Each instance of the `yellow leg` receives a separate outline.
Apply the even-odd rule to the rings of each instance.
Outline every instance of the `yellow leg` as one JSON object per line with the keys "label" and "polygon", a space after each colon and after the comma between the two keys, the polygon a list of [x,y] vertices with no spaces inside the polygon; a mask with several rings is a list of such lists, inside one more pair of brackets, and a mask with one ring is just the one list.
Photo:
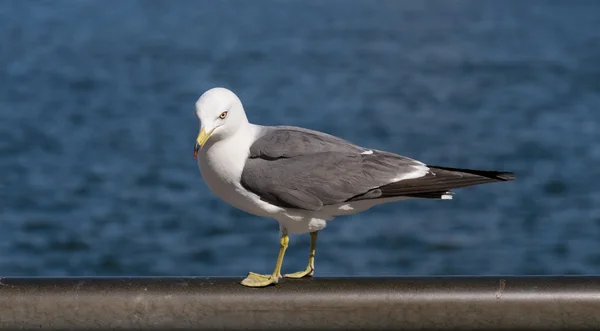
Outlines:
{"label": "yellow leg", "polygon": [[310,252],[308,264],[307,268],[305,270],[289,274],[285,274],[283,277],[290,278],[295,278],[312,277],[314,273],[314,268],[315,270],[314,264],[316,245],[318,231],[310,233],[311,237]]}
{"label": "yellow leg", "polygon": [[250,287],[264,287],[273,284],[277,284],[279,279],[281,276],[281,268],[284,255],[289,243],[289,238],[287,233],[282,233],[280,241],[280,249],[276,263],[275,268],[272,275],[263,275],[250,272],[246,278],[241,282],[242,285]]}

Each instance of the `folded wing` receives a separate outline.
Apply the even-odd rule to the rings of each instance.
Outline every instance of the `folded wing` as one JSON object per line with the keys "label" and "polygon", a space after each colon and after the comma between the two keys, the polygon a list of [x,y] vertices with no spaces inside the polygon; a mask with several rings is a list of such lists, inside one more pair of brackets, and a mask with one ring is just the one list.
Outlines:
{"label": "folded wing", "polygon": [[256,194],[263,200],[278,206],[317,211],[324,206],[350,201],[387,198],[391,197],[442,198],[450,189],[498,181],[515,179],[510,173],[484,171],[428,166],[416,160],[399,155],[382,151],[366,149],[339,138],[319,132],[295,127],[277,127],[265,129],[261,136],[252,146],[241,177],[242,186]]}

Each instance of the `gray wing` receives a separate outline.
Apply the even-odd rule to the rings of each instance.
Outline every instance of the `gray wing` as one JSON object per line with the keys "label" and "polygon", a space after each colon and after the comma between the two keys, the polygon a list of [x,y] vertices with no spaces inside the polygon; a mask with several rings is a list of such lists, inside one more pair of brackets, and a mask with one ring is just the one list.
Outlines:
{"label": "gray wing", "polygon": [[360,153],[367,150],[340,138],[321,132],[297,127],[287,126],[279,126],[275,127],[263,127],[262,136],[254,142],[250,149],[250,158],[257,158],[272,159],[287,158],[324,152]]}
{"label": "gray wing", "polygon": [[319,210],[325,205],[331,205],[354,199],[376,198],[381,195],[380,187],[393,183],[399,178],[424,176],[429,169],[422,163],[412,159],[391,153],[363,148],[337,137],[314,131],[293,127],[276,127],[270,129],[251,146],[250,155],[246,162],[241,178],[242,186],[260,196],[263,200],[275,205],[310,210]]}
{"label": "gray wing", "polygon": [[488,183],[513,180],[516,176],[509,172],[489,171],[430,166],[404,156],[377,150],[368,150],[337,137],[314,131],[293,127],[275,127],[266,129],[262,132],[262,136],[251,146],[250,153],[242,173],[241,182],[244,187],[264,200],[277,206],[297,208],[308,210],[318,210],[324,206],[349,201],[395,197],[407,197],[441,199],[451,189]]}

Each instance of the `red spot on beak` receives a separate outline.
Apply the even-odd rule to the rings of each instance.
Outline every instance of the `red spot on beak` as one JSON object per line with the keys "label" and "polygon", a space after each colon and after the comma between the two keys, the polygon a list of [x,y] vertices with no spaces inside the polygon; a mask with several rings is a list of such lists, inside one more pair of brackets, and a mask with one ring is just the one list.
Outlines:
{"label": "red spot on beak", "polygon": [[194,159],[196,159],[198,154],[199,148],[200,150],[200,146],[196,141],[194,149]]}

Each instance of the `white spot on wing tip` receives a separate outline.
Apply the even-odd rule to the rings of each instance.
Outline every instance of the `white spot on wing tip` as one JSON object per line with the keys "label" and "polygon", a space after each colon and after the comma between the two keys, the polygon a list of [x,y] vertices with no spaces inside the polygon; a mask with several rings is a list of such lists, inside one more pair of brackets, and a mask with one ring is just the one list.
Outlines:
{"label": "white spot on wing tip", "polygon": [[453,196],[449,194],[445,194],[441,196],[441,199],[448,200],[454,199],[453,198]]}
{"label": "white spot on wing tip", "polygon": [[424,176],[428,174],[429,168],[421,166],[412,166],[413,170],[412,172],[404,173],[392,179],[392,182],[395,182],[407,179],[411,179],[423,177]]}
{"label": "white spot on wing tip", "polygon": [[368,155],[373,154],[373,151],[371,150],[367,150],[361,153],[363,155]]}

